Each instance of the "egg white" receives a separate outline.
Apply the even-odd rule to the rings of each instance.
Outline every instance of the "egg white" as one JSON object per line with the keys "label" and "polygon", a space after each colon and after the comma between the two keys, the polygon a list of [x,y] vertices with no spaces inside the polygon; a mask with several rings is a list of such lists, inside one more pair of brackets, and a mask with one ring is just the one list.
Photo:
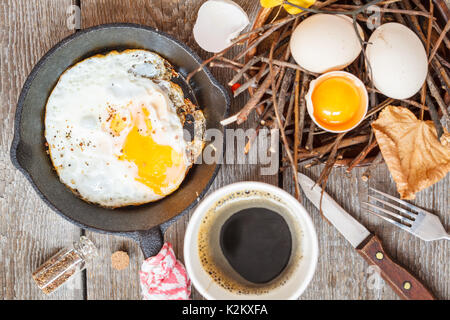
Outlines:
{"label": "egg white", "polygon": [[[127,50],[120,53],[114,51],[106,55],[98,55],[81,61],[63,73],[48,99],[45,116],[45,134],[51,159],[61,181],[87,201],[108,207],[115,207],[140,204],[161,199],[164,195],[156,194],[153,190],[137,180],[139,170],[134,163],[118,159],[128,133],[132,129],[131,118],[142,111],[142,105],[148,110],[152,128],[152,138],[159,145],[168,145],[182,155],[187,169],[191,166],[191,161],[186,154],[187,145],[183,137],[183,126],[173,103],[167,94],[167,90],[151,79],[157,78],[167,80],[168,75],[164,60],[154,53],[143,50]],[[119,115],[126,125],[118,136],[110,129],[111,113]],[[186,172],[177,181],[164,190],[165,195],[176,190],[183,180]]]}

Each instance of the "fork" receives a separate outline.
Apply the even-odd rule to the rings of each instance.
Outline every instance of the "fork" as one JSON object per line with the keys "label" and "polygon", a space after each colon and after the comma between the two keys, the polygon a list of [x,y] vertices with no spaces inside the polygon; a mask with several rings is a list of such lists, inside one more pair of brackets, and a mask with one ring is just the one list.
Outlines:
{"label": "fork", "polygon": [[373,188],[369,187],[373,191],[387,198],[405,206],[412,210],[410,211],[371,195],[368,197],[389,207],[398,211],[400,213],[393,212],[369,202],[362,202],[363,204],[376,209],[387,215],[384,215],[366,208],[367,211],[426,241],[442,239],[450,240],[450,235],[448,234],[437,216],[416,206]]}

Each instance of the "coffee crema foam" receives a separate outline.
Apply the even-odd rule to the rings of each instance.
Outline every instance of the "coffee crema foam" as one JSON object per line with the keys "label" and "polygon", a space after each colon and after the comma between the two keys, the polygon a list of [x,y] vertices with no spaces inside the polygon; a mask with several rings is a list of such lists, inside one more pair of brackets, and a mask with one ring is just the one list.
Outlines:
{"label": "coffee crema foam", "polygon": [[[259,295],[266,294],[272,290],[284,285],[288,281],[290,277],[302,258],[301,241],[303,234],[295,220],[294,215],[282,199],[269,193],[256,190],[245,190],[231,193],[219,200],[212,206],[207,211],[201,222],[198,233],[198,250],[199,258],[203,268],[209,275],[213,281],[226,290],[239,295]],[[256,207],[263,207],[275,211],[284,218],[289,228],[292,239],[292,249],[290,258],[286,267],[276,278],[269,282],[262,284],[253,283],[245,279],[233,269],[224,255],[220,246],[220,233],[222,225],[234,214],[241,210]]]}

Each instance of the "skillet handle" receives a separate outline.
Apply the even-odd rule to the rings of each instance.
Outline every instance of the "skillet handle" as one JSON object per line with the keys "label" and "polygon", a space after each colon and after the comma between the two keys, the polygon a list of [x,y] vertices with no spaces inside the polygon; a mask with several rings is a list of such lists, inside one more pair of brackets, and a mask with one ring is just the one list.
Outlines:
{"label": "skillet handle", "polygon": [[164,234],[168,227],[177,220],[182,215],[179,215],[165,222],[158,226],[156,226],[149,230],[140,231],[136,231],[131,237],[138,242],[143,253],[145,259],[157,255],[161,249],[164,243]]}
{"label": "skillet handle", "polygon": [[137,239],[145,259],[154,256],[159,252],[162,247],[164,243],[164,239],[163,232],[160,227],[161,226],[157,226],[149,230],[143,231],[137,231]]}

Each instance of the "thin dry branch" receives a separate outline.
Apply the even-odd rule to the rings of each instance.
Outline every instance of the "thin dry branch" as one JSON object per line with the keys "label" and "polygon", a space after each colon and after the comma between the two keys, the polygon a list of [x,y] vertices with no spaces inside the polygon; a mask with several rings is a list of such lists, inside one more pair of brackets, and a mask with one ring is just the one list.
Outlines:
{"label": "thin dry branch", "polygon": [[[315,157],[323,158],[327,154],[332,150],[335,145],[335,141],[316,148],[308,152],[300,151],[298,155],[300,159]],[[337,149],[342,149],[350,147],[356,145],[361,144],[369,140],[369,134],[360,135],[353,137],[346,138],[339,142]]]}
{"label": "thin dry branch", "polygon": [[299,140],[299,146],[301,146],[303,137],[304,125],[305,121],[306,107],[306,101],[305,97],[306,93],[306,89],[309,83],[309,76],[305,73],[303,73],[302,78],[302,83],[299,100],[300,99],[299,120],[299,130],[298,134]]}
{"label": "thin dry branch", "polygon": [[252,67],[258,62],[261,60],[257,57],[253,57],[248,63],[244,65],[228,83],[229,86],[231,86],[238,82],[243,75]]}
{"label": "thin dry branch", "polygon": [[320,211],[323,216],[322,207],[322,203],[323,193],[327,183],[329,175],[333,166],[337,159],[337,154],[338,146],[345,135],[346,134],[345,132],[337,135],[335,142],[335,144],[332,149],[332,150],[323,170],[322,171],[316,183],[320,185],[322,189],[322,192],[320,202]]}
{"label": "thin dry branch", "polygon": [[244,35],[241,35],[237,38],[227,47],[221,51],[217,53],[216,53],[209,58],[204,61],[203,62],[199,67],[195,69],[187,75],[186,80],[189,83],[191,79],[195,74],[199,72],[207,65],[212,61],[222,56],[237,44],[247,39],[251,34],[255,33],[255,30]]}
{"label": "thin dry branch", "polygon": [[[429,0],[430,6],[430,16],[428,22],[427,34],[426,43],[426,50],[427,56],[429,56],[431,41],[432,24],[433,20],[432,21],[433,15],[432,17],[434,9],[433,0]],[[426,91],[427,85],[425,81],[421,89],[421,105],[425,107],[426,97]],[[423,107],[420,111],[420,119],[423,120],[424,116],[424,111]]]}
{"label": "thin dry branch", "polygon": [[[428,18],[433,18],[432,14],[425,12],[414,10],[410,10],[394,9],[390,8],[378,7],[377,11],[385,13],[394,13],[408,15],[418,16],[422,16]],[[340,4],[336,4],[329,7],[332,9],[334,8],[343,9],[356,9],[360,7],[355,5]]]}
{"label": "thin dry branch", "polygon": [[288,90],[292,82],[292,80],[294,76],[294,71],[290,69],[285,73],[285,74],[281,84],[280,89],[278,96],[278,107],[280,115],[282,116],[284,112],[284,107],[285,107]]}
{"label": "thin dry branch", "polygon": [[[422,0],[412,0],[417,7],[424,12],[428,12],[420,1]],[[433,27],[439,35],[443,33],[443,31],[435,20],[433,22]],[[445,43],[447,48],[450,49],[450,41],[445,35],[444,39],[444,43]]]}
{"label": "thin dry branch", "polygon": [[434,46],[432,51],[429,56],[428,62],[430,63],[433,59],[443,40],[446,36],[446,34],[450,29],[450,19],[446,24],[443,31],[441,33]]}
{"label": "thin dry branch", "polygon": [[[294,87],[290,95],[290,98],[287,111],[286,112],[285,120],[284,124],[284,128],[286,131],[287,126],[290,124],[293,112],[294,112],[295,96],[295,81],[294,83]],[[288,134],[287,132],[286,134]]]}
{"label": "thin dry branch", "polygon": [[381,103],[376,106],[370,110],[369,110],[364,119],[365,120],[366,120],[383,109],[394,101],[394,99],[390,98],[388,98]]}
{"label": "thin dry branch", "polygon": [[312,150],[313,149],[313,145],[314,131],[316,126],[314,122],[312,120],[310,123],[307,140],[305,148],[308,150]]}
{"label": "thin dry branch", "polygon": [[286,24],[292,21],[293,21],[293,19],[285,22],[286,23],[281,23],[273,25],[272,27],[259,37],[251,44],[248,46],[241,52],[235,57],[234,56],[233,60],[239,60],[243,58],[248,52],[254,48],[255,48],[264,40],[272,34],[277,30]]}
{"label": "thin dry branch", "polygon": [[[237,117],[237,124],[240,124],[247,120],[248,116],[252,110],[256,107],[258,103],[261,99],[265,93],[267,89],[271,86],[271,79],[270,77],[266,77],[266,78],[261,85],[255,92],[254,94],[238,114]],[[278,68],[276,66],[276,72],[278,72]]]}
{"label": "thin dry branch", "polygon": [[[434,59],[431,64],[432,68],[436,71],[436,75],[437,75],[439,79],[447,88],[450,87],[450,79],[446,71],[442,66],[440,62],[436,59]],[[422,41],[425,46],[427,41],[426,37],[422,31],[420,24],[416,16],[410,16],[411,27],[412,27]],[[409,1],[410,0],[405,0],[401,3],[408,9],[411,9],[411,5]],[[406,24],[405,20],[399,20],[403,23]]]}
{"label": "thin dry branch", "polygon": [[300,196],[300,192],[298,180],[297,168],[294,162],[294,160],[289,147],[284,129],[279,112],[276,96],[276,85],[275,81],[276,77],[274,72],[277,67],[274,67],[271,61],[273,57],[274,48],[275,46],[275,41],[271,47],[270,53],[269,55],[270,59],[269,64],[269,70],[270,70],[268,78],[269,78],[271,82],[272,90],[275,93],[272,95],[273,101],[273,105],[278,127],[280,131],[283,143],[285,147],[285,151],[289,159],[293,171],[293,175],[295,187],[295,193],[297,197],[297,200],[301,202]]}
{"label": "thin dry branch", "polygon": [[370,179],[372,172],[379,164],[383,162],[384,159],[383,158],[381,151],[380,151],[374,159],[373,159],[371,164],[370,164],[362,175],[361,178],[363,181],[367,181]]}
{"label": "thin dry branch", "polygon": [[347,173],[351,172],[353,169],[355,167],[361,163],[374,148],[378,145],[376,140],[372,135],[372,140],[363,150],[355,159],[353,159],[346,170]]}
{"label": "thin dry branch", "polygon": [[297,69],[296,73],[294,85],[294,92],[295,90],[294,99],[294,106],[295,104],[294,111],[294,157],[293,161],[296,169],[297,167],[298,169],[298,149],[300,145],[299,136],[299,106],[300,84],[300,71],[298,70]]}
{"label": "thin dry branch", "polygon": [[[272,60],[272,63],[279,66],[284,67],[290,68],[292,69],[299,70],[307,74],[314,76],[318,76],[318,74],[311,72],[303,68],[296,64],[278,60]],[[261,57],[261,61],[267,63],[269,63],[269,59],[265,57]]]}
{"label": "thin dry branch", "polygon": [[[237,89],[234,92],[234,97],[236,97],[240,94],[247,90],[249,88],[256,88],[258,83],[258,75],[257,75],[252,78],[248,80]],[[266,75],[267,73],[268,75],[268,69],[264,70],[261,76],[261,77]]]}

